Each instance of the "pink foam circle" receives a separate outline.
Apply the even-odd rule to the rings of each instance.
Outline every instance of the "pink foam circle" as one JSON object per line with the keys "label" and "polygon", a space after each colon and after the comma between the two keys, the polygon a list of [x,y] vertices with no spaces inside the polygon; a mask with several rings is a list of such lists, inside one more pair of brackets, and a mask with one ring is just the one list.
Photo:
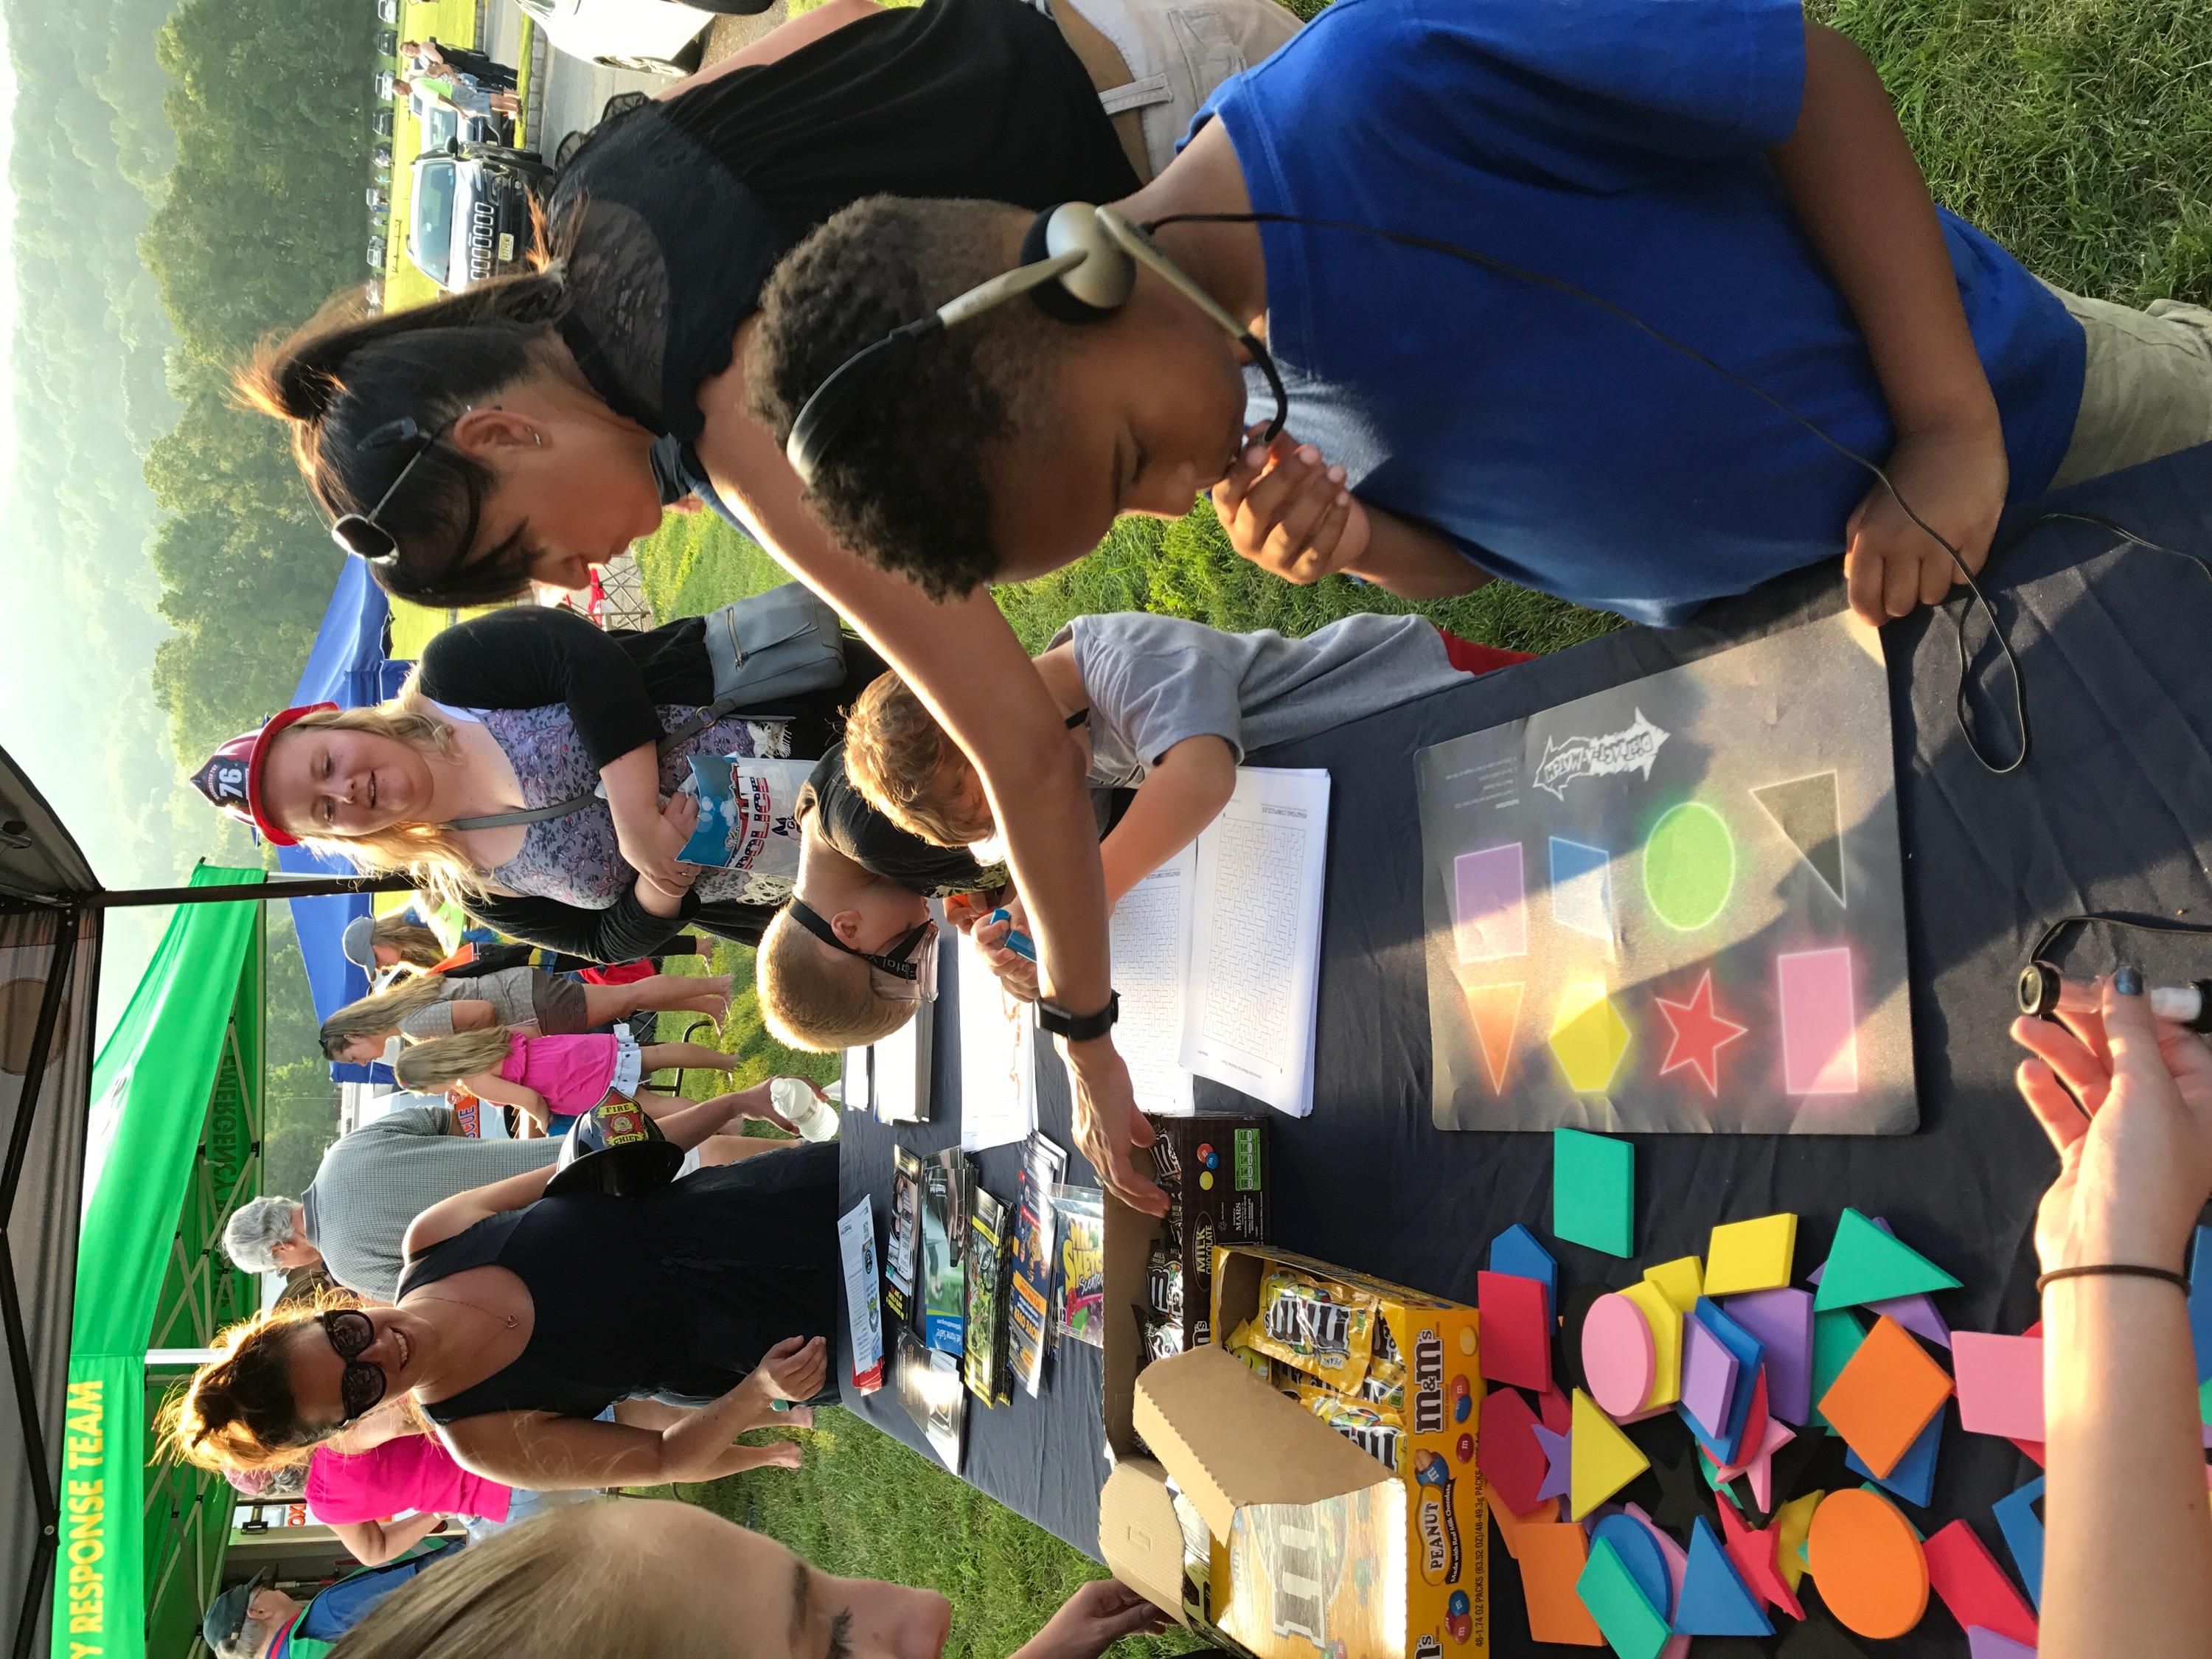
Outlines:
{"label": "pink foam circle", "polygon": [[1583,1326],[1582,1355],[1585,1379],[1594,1401],[1609,1416],[1622,1420],[1639,1413],[1654,1387],[1656,1356],[1653,1334],[1643,1312],[1626,1297],[1617,1293],[1603,1296],[1592,1304]]}

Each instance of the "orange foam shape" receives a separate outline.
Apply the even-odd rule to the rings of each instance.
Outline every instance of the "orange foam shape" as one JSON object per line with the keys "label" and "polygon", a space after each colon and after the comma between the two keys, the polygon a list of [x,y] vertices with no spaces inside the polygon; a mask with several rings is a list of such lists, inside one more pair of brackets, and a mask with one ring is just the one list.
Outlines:
{"label": "orange foam shape", "polygon": [[1885,1315],[1874,1328],[1817,1405],[1820,1413],[1879,1479],[1888,1476],[1953,1392],[1952,1379],[1903,1327]]}
{"label": "orange foam shape", "polygon": [[1913,1628],[1925,1613],[1929,1595],[1929,1568],[1922,1544],[1905,1516],[1885,1498],[1862,1487],[1833,1492],[1814,1510],[1807,1541],[1808,1567],[1830,1613],[1847,1629],[1874,1640],[1893,1640]]}
{"label": "orange foam shape", "polygon": [[1589,1554],[1583,1528],[1570,1522],[1522,1526],[1518,1555],[1531,1637],[1536,1641],[1595,1647],[1604,1645],[1604,1637],[1576,1589]]}

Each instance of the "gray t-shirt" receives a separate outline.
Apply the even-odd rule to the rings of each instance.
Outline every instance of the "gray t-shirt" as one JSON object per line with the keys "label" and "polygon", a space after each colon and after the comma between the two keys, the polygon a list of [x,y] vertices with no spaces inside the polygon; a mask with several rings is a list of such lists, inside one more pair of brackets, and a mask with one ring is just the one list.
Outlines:
{"label": "gray t-shirt", "polygon": [[384,1302],[392,1301],[400,1271],[404,1230],[418,1213],[459,1193],[547,1166],[557,1155],[563,1142],[558,1137],[526,1140],[480,1139],[455,1133],[451,1108],[427,1104],[398,1109],[338,1139],[325,1153],[313,1181],[302,1194],[308,1238],[322,1253],[328,1274],[344,1287]]}
{"label": "gray t-shirt", "polygon": [[1227,741],[1240,763],[1247,750],[1320,732],[1460,683],[1466,678],[1451,665],[1437,627],[1419,617],[1352,616],[1298,639],[1272,631],[1228,633],[1188,621],[1141,612],[1079,616],[1054,637],[1054,646],[1073,639],[1075,665],[1091,704],[1091,786],[1129,788],[1140,783],[1169,748],[1190,737],[1212,734]]}
{"label": "gray t-shirt", "polygon": [[400,1018],[398,1029],[410,1040],[420,1041],[456,1035],[451,1003],[458,1000],[481,1000],[491,1004],[496,1024],[510,1026],[534,1024],[537,1016],[533,996],[538,971],[524,965],[468,978],[444,980],[437,1000]]}

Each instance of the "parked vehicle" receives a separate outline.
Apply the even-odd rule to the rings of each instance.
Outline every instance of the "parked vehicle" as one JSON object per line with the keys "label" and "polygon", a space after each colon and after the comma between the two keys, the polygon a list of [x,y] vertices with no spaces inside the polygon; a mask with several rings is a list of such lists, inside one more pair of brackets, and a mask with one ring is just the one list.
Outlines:
{"label": "parked vehicle", "polygon": [[702,50],[700,37],[713,20],[714,13],[676,0],[517,0],[518,6],[556,50],[568,56],[604,66],[670,76],[685,76],[698,69]]}
{"label": "parked vehicle", "polygon": [[458,293],[489,277],[524,269],[532,247],[532,196],[553,176],[538,155],[495,145],[454,143],[442,150],[418,156],[413,165],[405,246],[407,257],[442,289]]}
{"label": "parked vehicle", "polygon": [[375,9],[377,16],[382,23],[396,27],[398,21],[399,0],[376,0]]}
{"label": "parked vehicle", "polygon": [[373,167],[388,171],[393,162],[392,146],[387,143],[374,145],[371,159]]}
{"label": "parked vehicle", "polygon": [[389,107],[383,107],[373,111],[369,118],[373,132],[380,137],[388,138],[394,133],[395,116],[393,110]]}
{"label": "parked vehicle", "polygon": [[380,271],[385,268],[387,254],[387,241],[381,235],[370,237],[367,245],[366,262],[371,268]]}
{"label": "parked vehicle", "polygon": [[396,29],[385,29],[379,34],[378,54],[386,58],[397,58],[400,38]]}

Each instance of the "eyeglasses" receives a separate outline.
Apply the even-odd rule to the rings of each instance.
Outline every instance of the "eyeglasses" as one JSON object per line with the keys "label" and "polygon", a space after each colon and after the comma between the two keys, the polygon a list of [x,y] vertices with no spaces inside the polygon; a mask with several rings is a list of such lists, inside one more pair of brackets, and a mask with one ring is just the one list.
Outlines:
{"label": "eyeglasses", "polygon": [[927,920],[890,943],[882,953],[870,953],[855,949],[838,938],[831,924],[795,896],[790,905],[793,919],[810,934],[832,948],[866,962],[870,967],[872,989],[880,999],[895,1001],[933,1001],[937,994],[938,928],[933,920]]}
{"label": "eyeglasses", "polygon": [[375,1327],[368,1315],[354,1310],[336,1310],[321,1314],[319,1319],[331,1349],[345,1363],[340,1382],[340,1398],[345,1422],[352,1422],[372,1410],[384,1400],[388,1381],[381,1365],[358,1358],[376,1339]]}
{"label": "eyeglasses", "polygon": [[413,441],[416,449],[368,514],[345,514],[331,525],[332,541],[345,552],[377,568],[391,568],[398,562],[398,544],[392,533],[378,521],[380,515],[422,458],[431,452],[457,422],[458,416],[426,434],[411,417],[402,416],[375,429],[363,440],[361,447],[370,451]]}

